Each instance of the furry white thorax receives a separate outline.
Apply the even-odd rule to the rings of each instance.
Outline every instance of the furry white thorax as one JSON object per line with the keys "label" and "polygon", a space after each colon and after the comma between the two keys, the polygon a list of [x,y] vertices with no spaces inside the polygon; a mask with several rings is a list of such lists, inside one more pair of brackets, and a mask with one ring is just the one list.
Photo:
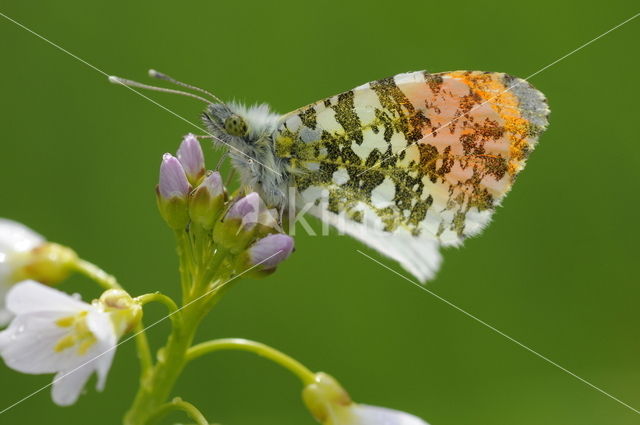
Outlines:
{"label": "furry white thorax", "polygon": [[[241,182],[248,191],[254,191],[260,194],[269,207],[283,208],[287,202],[290,177],[288,162],[276,156],[273,136],[282,116],[271,111],[269,105],[264,104],[247,107],[234,102],[225,105],[221,104],[215,104],[209,105],[203,114],[203,120],[208,129],[218,140],[214,139],[214,145],[227,150],[233,166],[239,172]],[[236,136],[228,134],[224,124],[226,119],[232,115],[236,115],[242,118],[248,127],[247,135],[243,136]]]}

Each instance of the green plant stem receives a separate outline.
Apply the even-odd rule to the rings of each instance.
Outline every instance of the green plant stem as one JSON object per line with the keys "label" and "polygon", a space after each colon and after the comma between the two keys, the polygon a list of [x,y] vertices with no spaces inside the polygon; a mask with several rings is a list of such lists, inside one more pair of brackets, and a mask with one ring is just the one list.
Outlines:
{"label": "green plant stem", "polygon": [[177,305],[174,300],[167,296],[159,292],[154,292],[156,293],[151,293],[136,297],[136,300],[142,304],[142,305],[146,304],[150,302],[159,302],[165,305],[171,315],[172,315],[178,311]]}
{"label": "green plant stem", "polygon": [[148,423],[150,414],[166,402],[175,383],[184,368],[186,352],[190,346],[199,323],[202,318],[205,307],[196,301],[182,312],[182,326],[173,328],[166,345],[158,352],[158,360],[141,381],[141,385],[132,405],[125,417],[124,423],[128,425],[140,425]]}
{"label": "green plant stem", "polygon": [[186,303],[192,288],[192,284],[194,279],[192,271],[193,267],[192,262],[193,258],[191,255],[192,251],[191,246],[191,242],[187,233],[183,230],[176,230],[175,232],[177,243],[177,249],[179,260],[179,267],[183,304]]}
{"label": "green plant stem", "polygon": [[138,358],[140,363],[141,371],[141,381],[145,378],[153,365],[153,361],[151,352],[148,340],[146,335],[144,332],[144,325],[141,319],[137,324],[134,329],[135,335],[136,335],[135,340],[137,351]]}
{"label": "green plant stem", "polygon": [[202,273],[201,284],[199,284],[203,287],[197,289],[203,290],[207,290],[209,285],[213,279],[215,275],[219,270],[224,261],[227,257],[229,253],[225,250],[221,248],[218,248],[215,253],[210,260],[208,265]]}
{"label": "green plant stem", "polygon": [[[143,384],[148,378],[149,373],[153,365],[153,359],[147,337],[144,332],[144,326],[141,320],[136,326],[134,331],[136,334],[136,344],[141,367],[141,383]],[[136,301],[143,305],[152,302],[159,302],[166,306],[169,313],[168,317],[171,319],[174,328],[181,326],[181,315],[177,314],[179,310],[175,302],[170,297],[158,292],[137,296]]]}
{"label": "green plant stem", "polygon": [[149,424],[155,424],[161,419],[173,410],[180,410],[185,412],[189,417],[195,421],[197,425],[209,425],[209,423],[202,413],[192,404],[184,401],[178,397],[170,402],[163,404],[153,413],[148,421]]}
{"label": "green plant stem", "polygon": [[94,264],[82,259],[78,259],[73,265],[75,270],[76,271],[84,275],[97,283],[105,289],[121,289],[122,287],[117,281],[115,277],[107,273],[99,267]]}
{"label": "green plant stem", "polygon": [[249,340],[237,338],[222,339],[212,340],[195,345],[188,350],[186,356],[186,361],[188,362],[203,355],[216,351],[225,350],[240,350],[254,353],[270,360],[282,366],[290,371],[298,377],[305,386],[314,382],[315,374],[301,363],[289,356],[265,344]]}

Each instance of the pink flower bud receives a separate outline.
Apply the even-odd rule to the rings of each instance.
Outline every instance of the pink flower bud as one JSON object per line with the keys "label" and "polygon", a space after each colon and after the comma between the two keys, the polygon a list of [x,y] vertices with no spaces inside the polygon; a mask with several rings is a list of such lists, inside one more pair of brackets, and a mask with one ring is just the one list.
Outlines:
{"label": "pink flower bud", "polygon": [[217,172],[210,172],[191,194],[189,201],[189,213],[192,221],[205,229],[209,229],[213,228],[215,222],[219,217],[222,212],[225,201],[225,191],[220,174]]}
{"label": "pink flower bud", "polygon": [[175,230],[184,229],[189,222],[188,201],[188,196],[191,189],[183,168],[178,159],[167,153],[163,157],[160,169],[159,185],[156,188],[158,207],[162,216],[169,226]]}
{"label": "pink flower bud", "polygon": [[280,230],[277,218],[278,216],[276,209],[268,209],[263,201],[257,193],[252,192],[235,202],[228,212],[226,218],[232,219],[237,218],[241,219],[243,228],[250,228],[257,224]]}
{"label": "pink flower bud", "polygon": [[281,230],[277,218],[277,211],[272,209],[267,209],[265,204],[257,193],[252,192],[236,201],[232,204],[224,218],[216,224],[213,234],[214,241],[230,250],[235,254],[245,251],[249,245],[255,240],[269,233]]}
{"label": "pink flower bud", "polygon": [[294,246],[294,241],[292,237],[284,234],[271,234],[255,242],[248,250],[249,260],[251,265],[260,265],[263,270],[267,270],[274,269],[278,264],[287,259],[293,250]]}
{"label": "pink flower bud", "polygon": [[164,154],[160,169],[159,184],[158,189],[160,197],[166,200],[176,197],[186,199],[187,196],[190,190],[190,186],[183,168],[180,162],[170,154]]}
{"label": "pink flower bud", "polygon": [[256,192],[253,192],[241,198],[232,205],[226,216],[227,219],[233,219],[237,218],[242,220],[245,223],[256,223],[258,218],[262,201],[260,197]]}
{"label": "pink flower bud", "polygon": [[183,168],[189,181],[192,185],[196,185],[205,174],[205,164],[204,157],[200,143],[193,134],[187,134],[184,138],[177,152],[177,157]]}
{"label": "pink flower bud", "polygon": [[216,171],[217,172],[212,172],[207,176],[205,178],[199,187],[202,187],[206,189],[211,197],[214,198],[224,194],[224,188],[222,180],[220,173]]}

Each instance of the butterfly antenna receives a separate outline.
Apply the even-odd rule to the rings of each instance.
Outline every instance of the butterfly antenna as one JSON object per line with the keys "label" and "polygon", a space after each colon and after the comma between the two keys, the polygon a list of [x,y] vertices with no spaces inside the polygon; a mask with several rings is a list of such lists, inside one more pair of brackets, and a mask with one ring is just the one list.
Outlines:
{"label": "butterfly antenna", "polygon": [[228,152],[223,152],[219,159],[215,168],[215,171],[219,171],[224,162],[227,158]]}
{"label": "butterfly antenna", "polygon": [[204,89],[182,82],[171,77],[163,73],[157,71],[153,69],[148,70],[148,75],[153,78],[158,78],[186,88],[200,92],[209,96],[217,102],[224,105],[224,102],[220,98],[208,91]]}
{"label": "butterfly antenna", "polygon": [[109,76],[109,81],[114,84],[118,84],[129,87],[135,87],[149,90],[162,92],[176,94],[193,98],[197,99],[204,102],[208,104],[212,104],[213,102],[200,96],[190,93],[178,90],[170,89],[161,87],[153,86],[122,78],[114,76]]}

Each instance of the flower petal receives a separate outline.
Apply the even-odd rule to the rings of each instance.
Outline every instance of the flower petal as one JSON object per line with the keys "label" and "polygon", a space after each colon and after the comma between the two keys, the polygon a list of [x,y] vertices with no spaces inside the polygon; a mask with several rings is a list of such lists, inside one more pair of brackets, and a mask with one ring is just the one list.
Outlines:
{"label": "flower petal", "polygon": [[238,218],[242,219],[244,224],[251,222],[256,223],[257,221],[262,201],[259,195],[255,192],[252,192],[247,195],[235,201],[229,210],[226,216],[228,219]]}
{"label": "flower petal", "polygon": [[290,255],[293,250],[294,244],[293,238],[284,234],[271,234],[255,242],[249,249],[249,255],[252,266],[253,265],[261,264],[264,269],[273,269],[281,262],[285,260]]}
{"label": "flower petal", "polygon": [[12,278],[12,274],[21,261],[16,254],[29,251],[45,242],[43,237],[22,224],[11,220],[0,218],[0,285],[7,285],[13,283]]}
{"label": "flower petal", "polygon": [[91,312],[87,317],[87,323],[89,328],[98,340],[97,344],[87,353],[87,357],[93,358],[94,366],[98,376],[98,380],[96,384],[96,390],[102,391],[105,385],[107,376],[111,366],[116,349],[117,337],[112,320],[107,313],[100,312]]}
{"label": "flower petal", "polygon": [[214,197],[220,196],[224,194],[224,185],[221,178],[220,173],[216,171],[217,172],[210,172],[206,177],[201,184],[202,187],[206,188],[211,198],[216,198]]}
{"label": "flower petal", "polygon": [[53,381],[52,394],[52,398],[55,403],[61,406],[66,406],[74,404],[77,400],[91,374],[94,370],[94,366],[90,363],[83,365],[76,369],[72,369],[68,371],[62,371],[57,374],[56,375]]}
{"label": "flower petal", "polygon": [[8,367],[20,372],[31,374],[54,373],[67,368],[77,366],[79,357],[72,348],[62,351],[56,351],[55,348],[59,341],[70,333],[70,329],[56,325],[57,320],[68,315],[67,313],[53,312],[41,312],[17,316],[6,330],[0,332],[0,354]]}
{"label": "flower petal", "polygon": [[11,288],[6,297],[6,305],[8,309],[16,315],[37,312],[49,311],[52,312],[77,312],[90,309],[90,305],[78,300],[67,294],[34,281],[28,280],[16,284]]}
{"label": "flower petal", "polygon": [[0,218],[0,263],[3,261],[2,254],[6,254],[9,252],[18,252],[27,251],[39,245],[45,241],[45,238],[22,224],[8,219]]}
{"label": "flower petal", "polygon": [[425,421],[413,415],[403,412],[391,409],[380,407],[365,405],[355,405],[351,408],[353,415],[353,421],[348,423],[337,423],[334,425],[429,425]]}
{"label": "flower petal", "polygon": [[[4,254],[0,252],[0,285],[7,287],[7,291],[9,286],[13,283],[12,274],[15,269],[15,265],[13,261],[10,260],[11,255]],[[4,299],[5,294],[2,298]]]}
{"label": "flower petal", "polygon": [[159,184],[158,189],[162,198],[168,200],[174,197],[184,198],[188,195],[190,188],[184,169],[178,159],[167,153],[165,153],[160,167]]}
{"label": "flower petal", "polygon": [[187,134],[180,145],[177,153],[177,157],[181,164],[188,178],[193,185],[205,174],[205,162],[203,152],[201,146],[196,137],[192,134]]}
{"label": "flower petal", "polygon": [[116,351],[116,337],[112,322],[107,313],[92,310],[87,316],[87,324],[97,340],[84,355],[75,357],[76,362],[73,366],[66,368],[55,376],[53,383],[52,396],[55,403],[63,406],[75,403],[91,374],[95,371],[98,377],[96,387],[97,391],[102,391],[106,383],[106,379]]}
{"label": "flower petal", "polygon": [[0,274],[0,327],[6,326],[10,321],[13,316],[11,312],[7,310],[5,300],[6,295],[10,288],[9,286],[2,282],[2,277]]}

